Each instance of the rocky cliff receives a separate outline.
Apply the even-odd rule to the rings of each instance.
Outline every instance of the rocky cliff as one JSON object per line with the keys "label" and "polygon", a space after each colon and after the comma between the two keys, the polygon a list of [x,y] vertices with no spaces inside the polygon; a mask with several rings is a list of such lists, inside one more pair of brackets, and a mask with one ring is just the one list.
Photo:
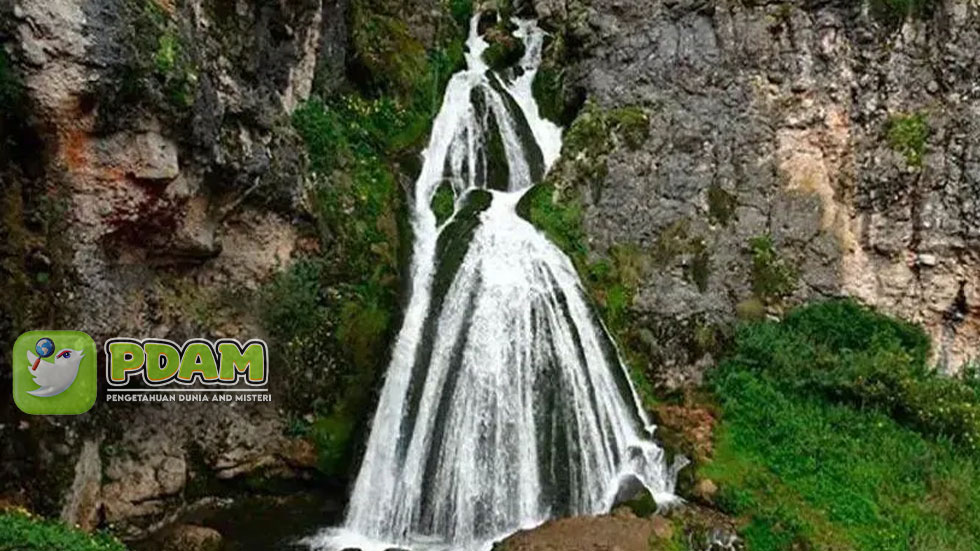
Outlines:
{"label": "rocky cliff", "polygon": [[[0,3],[0,151],[3,211],[0,331],[9,336],[38,327],[82,329],[95,337],[267,337],[274,347],[273,403],[232,407],[127,405],[69,420],[26,418],[7,401],[0,411],[0,494],[88,527],[112,523],[123,536],[143,536],[211,492],[209,482],[247,477],[337,475],[350,461],[353,428],[363,423],[396,313],[406,234],[399,203],[447,75],[460,61],[459,29],[471,12],[469,2],[286,0],[7,0]],[[788,305],[845,294],[925,326],[933,340],[934,363],[952,373],[980,354],[980,65],[980,7],[969,0],[830,2],[674,0],[515,1],[517,14],[538,17],[553,35],[536,89],[545,113],[567,126],[564,154],[548,180],[549,199],[581,218],[573,235],[589,251],[578,264],[632,364],[670,390],[698,381],[729,337],[734,320],[778,316]]]}
{"label": "rocky cliff", "polygon": [[[0,99],[3,103],[2,136],[4,223],[1,331],[10,340],[29,328],[78,328],[101,342],[110,336],[158,337],[180,342],[193,337],[266,338],[273,348],[272,404],[98,404],[93,413],[70,419],[27,417],[6,400],[0,419],[0,495],[89,529],[109,523],[123,537],[141,537],[215,492],[214,482],[314,476],[318,464],[313,441],[349,460],[351,424],[365,422],[375,365],[384,359],[384,341],[396,318],[400,242],[393,213],[381,235],[393,242],[384,253],[384,279],[373,288],[385,317],[363,332],[337,312],[356,309],[366,274],[350,273],[353,255],[380,255],[377,249],[350,251],[346,226],[323,223],[323,196],[351,192],[346,186],[363,163],[336,147],[310,159],[297,114],[313,95],[315,106],[382,103],[399,117],[415,97],[389,83],[388,71],[409,56],[425,74],[430,53],[461,35],[446,6],[432,2],[64,0],[45,2],[13,0],[0,3]],[[329,416],[358,368],[368,374],[357,379],[359,400],[318,433],[310,426],[320,415]],[[390,166],[387,149],[371,158],[375,168],[390,177],[394,195],[407,174]],[[320,475],[341,483],[346,472],[330,457]],[[421,144],[413,137],[397,153],[409,160]],[[307,271],[289,269],[318,266],[312,280],[299,280]],[[428,86],[436,95],[448,69]],[[355,341],[371,353],[354,355]],[[314,328],[301,336],[296,328],[304,323]],[[9,390],[9,368],[0,378]],[[317,170],[335,162],[328,174]]]}
{"label": "rocky cliff", "polygon": [[[735,318],[776,314],[786,305],[828,296],[849,296],[925,326],[934,343],[934,362],[951,373],[980,354],[980,182],[978,60],[972,51],[980,36],[980,11],[974,1],[890,2],[593,1],[589,3],[540,0],[534,5],[557,36],[550,49],[554,68],[538,85],[563,99],[557,119],[588,97],[588,107],[601,111],[635,107],[646,118],[649,136],[640,145],[601,152],[602,174],[558,178],[560,185],[584,181],[584,230],[596,256],[628,243],[655,257],[636,285],[632,307],[638,321],[636,340],[659,365],[676,366],[665,378],[697,375],[684,367],[703,362],[717,326]],[[595,144],[579,148],[578,155],[594,155]]]}

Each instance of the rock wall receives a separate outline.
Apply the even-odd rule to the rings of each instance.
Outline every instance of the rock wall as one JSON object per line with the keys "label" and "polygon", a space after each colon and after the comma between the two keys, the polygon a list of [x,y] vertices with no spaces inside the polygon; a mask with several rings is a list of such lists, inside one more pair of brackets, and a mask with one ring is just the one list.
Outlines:
{"label": "rock wall", "polygon": [[[292,126],[291,115],[313,92],[324,97],[350,87],[350,7],[348,0],[56,0],[0,2],[0,89],[5,112],[9,90],[16,90],[17,118],[10,125],[4,112],[0,145],[4,208],[0,329],[12,339],[23,330],[50,327],[83,330],[100,343],[110,336],[158,337],[180,342],[193,337],[268,338],[261,318],[261,288],[300,256],[321,247],[303,228],[311,219],[308,196],[310,173],[303,143]],[[22,502],[44,515],[58,515],[87,529],[111,524],[122,537],[139,538],[173,520],[183,509],[213,492],[212,481],[261,477],[310,478],[317,457],[309,442],[287,437],[290,422],[308,412],[296,410],[293,389],[314,383],[287,379],[298,373],[331,381],[327,374],[340,359],[291,372],[272,365],[272,403],[198,404],[104,404],[102,396],[92,413],[69,419],[26,417],[7,402],[0,410],[0,497]],[[425,1],[359,3],[410,23],[414,39],[430,45],[443,12],[441,4]],[[3,367],[0,381],[9,390],[9,369]]]}
{"label": "rock wall", "polygon": [[[951,372],[980,355],[980,88],[980,62],[973,51],[980,38],[980,8],[974,1],[950,0],[931,3],[909,17],[886,12],[883,2],[784,2],[596,0],[589,3],[540,1],[535,8],[575,51],[565,54],[566,96],[584,95],[602,107],[641,106],[650,118],[650,138],[634,152],[625,147],[612,153],[601,189],[586,194],[586,229],[594,249],[602,251],[617,243],[634,243],[650,250],[679,235],[701,245],[654,270],[642,281],[632,308],[660,343],[669,378],[696,376],[688,367],[699,361],[681,346],[697,325],[729,322],[738,312],[749,315],[760,306],[773,313],[790,304],[820,297],[848,295],[925,326],[934,341],[935,362]],[[761,297],[752,238],[771,235],[772,251],[798,278],[791,292]],[[708,275],[700,284],[690,276],[691,262],[701,262]]]}

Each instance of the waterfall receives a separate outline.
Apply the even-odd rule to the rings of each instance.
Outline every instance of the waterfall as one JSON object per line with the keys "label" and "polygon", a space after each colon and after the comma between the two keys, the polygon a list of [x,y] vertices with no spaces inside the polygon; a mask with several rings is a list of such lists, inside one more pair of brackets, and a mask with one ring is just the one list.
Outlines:
{"label": "waterfall", "polygon": [[[561,129],[540,116],[530,88],[540,60],[544,34],[533,21],[518,21],[516,34],[527,46],[518,68],[503,76],[488,70],[481,57],[488,44],[476,32],[476,16],[470,24],[466,69],[452,76],[435,122],[411,205],[414,237],[410,300],[392,354],[365,453],[343,527],[326,530],[308,541],[314,548],[380,550],[391,548],[473,550],[487,549],[494,540],[557,516],[608,512],[623,482],[637,479],[660,503],[672,498],[674,475],[652,438],[652,430],[613,345],[586,298],[571,261],[540,232],[516,213],[521,194],[539,181],[560,153]],[[456,198],[454,215],[439,225],[430,205],[439,186],[450,185]]]}

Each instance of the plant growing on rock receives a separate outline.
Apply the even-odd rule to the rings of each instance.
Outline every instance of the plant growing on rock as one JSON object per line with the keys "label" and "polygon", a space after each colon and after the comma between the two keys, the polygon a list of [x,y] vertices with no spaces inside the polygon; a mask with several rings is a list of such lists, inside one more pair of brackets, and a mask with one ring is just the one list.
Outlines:
{"label": "plant growing on rock", "polygon": [[929,128],[924,113],[913,113],[904,115],[897,115],[890,118],[887,124],[887,137],[890,147],[904,156],[909,166],[916,167],[921,167],[926,143],[929,133]]}
{"label": "plant growing on rock", "polygon": [[749,242],[749,246],[752,257],[752,289],[755,295],[766,304],[776,304],[794,291],[796,287],[798,275],[794,267],[778,254],[769,235],[763,235],[753,238]]}

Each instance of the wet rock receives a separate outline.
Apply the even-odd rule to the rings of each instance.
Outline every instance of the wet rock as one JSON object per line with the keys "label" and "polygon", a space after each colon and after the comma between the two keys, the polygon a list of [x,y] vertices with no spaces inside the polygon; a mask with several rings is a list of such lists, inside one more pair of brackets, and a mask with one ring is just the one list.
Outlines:
{"label": "wet rock", "polygon": [[651,547],[651,538],[655,538],[657,531],[666,532],[662,522],[638,518],[627,510],[625,514],[594,517],[575,517],[550,521],[536,528],[519,532],[495,544],[494,551],[594,551],[598,549],[629,551],[649,551]]}
{"label": "wet rock", "polygon": [[222,535],[217,530],[207,527],[195,525],[178,525],[170,530],[167,540],[163,547],[163,551],[220,551],[222,542]]}

